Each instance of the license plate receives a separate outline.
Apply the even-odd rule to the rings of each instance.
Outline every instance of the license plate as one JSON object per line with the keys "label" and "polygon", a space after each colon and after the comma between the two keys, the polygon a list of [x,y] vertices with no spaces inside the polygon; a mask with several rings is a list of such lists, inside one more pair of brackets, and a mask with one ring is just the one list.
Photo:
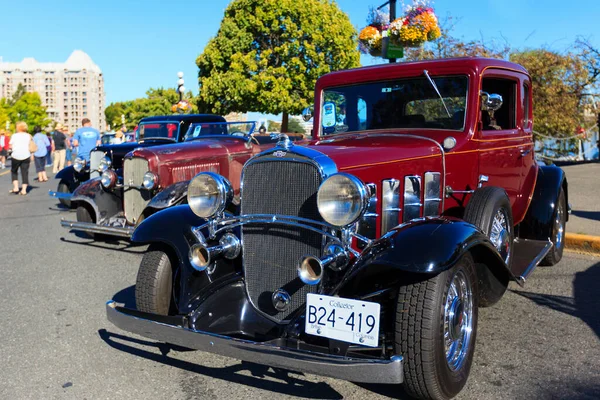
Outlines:
{"label": "license plate", "polygon": [[356,344],[377,348],[379,336],[380,304],[376,303],[315,294],[307,294],[306,309],[305,332],[312,335],[320,336]]}

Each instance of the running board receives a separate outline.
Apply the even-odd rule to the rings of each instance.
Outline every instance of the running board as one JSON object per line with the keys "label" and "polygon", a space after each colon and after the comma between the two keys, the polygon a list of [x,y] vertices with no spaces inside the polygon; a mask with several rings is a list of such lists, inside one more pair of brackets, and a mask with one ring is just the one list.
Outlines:
{"label": "running board", "polygon": [[519,285],[523,286],[528,277],[548,253],[552,249],[553,243],[549,240],[545,241],[541,240],[534,240],[517,238],[514,242],[513,249],[513,256],[514,256],[511,269]]}

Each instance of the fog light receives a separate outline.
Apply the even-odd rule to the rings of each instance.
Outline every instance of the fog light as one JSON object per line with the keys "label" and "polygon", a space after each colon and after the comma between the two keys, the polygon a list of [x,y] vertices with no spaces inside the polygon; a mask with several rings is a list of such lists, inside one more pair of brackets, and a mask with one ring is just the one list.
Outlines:
{"label": "fog light", "polygon": [[102,186],[106,189],[110,189],[114,187],[116,185],[117,181],[118,178],[116,173],[112,170],[108,170],[104,172],[103,172],[101,176],[101,182]]}

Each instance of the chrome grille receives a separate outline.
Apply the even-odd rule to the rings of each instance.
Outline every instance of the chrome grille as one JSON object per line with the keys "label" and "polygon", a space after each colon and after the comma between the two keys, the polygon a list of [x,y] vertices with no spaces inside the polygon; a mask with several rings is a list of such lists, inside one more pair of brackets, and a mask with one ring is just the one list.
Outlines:
{"label": "chrome grille", "polygon": [[[284,320],[305,303],[307,293],[316,291],[316,286],[306,286],[298,279],[297,264],[304,255],[322,256],[322,235],[309,230],[273,224],[262,224],[242,226],[244,272],[247,289],[252,302],[260,311],[278,320]],[[242,200],[241,214],[276,214],[301,217],[317,221],[322,221],[317,208],[316,195],[322,176],[313,164],[281,160],[283,161],[259,161],[246,166],[243,175]],[[272,304],[272,292],[281,288],[291,295],[291,306],[283,312],[276,311]]]}
{"label": "chrome grille", "polygon": [[135,224],[146,206],[152,198],[151,192],[147,190],[142,190],[128,186],[141,186],[144,174],[148,171],[148,160],[141,158],[133,158],[131,159],[125,159],[123,169],[123,182],[125,186],[124,191],[124,211],[127,221],[132,224]]}
{"label": "chrome grille", "polygon": [[104,157],[105,153],[102,151],[92,151],[90,155],[90,178],[95,178],[100,176],[101,175],[98,170],[98,169],[100,162]]}
{"label": "chrome grille", "polygon": [[212,163],[206,163],[198,164],[176,167],[172,169],[172,176],[173,182],[178,182],[191,180],[197,173],[202,172],[210,172],[219,173],[219,162],[214,162]]}

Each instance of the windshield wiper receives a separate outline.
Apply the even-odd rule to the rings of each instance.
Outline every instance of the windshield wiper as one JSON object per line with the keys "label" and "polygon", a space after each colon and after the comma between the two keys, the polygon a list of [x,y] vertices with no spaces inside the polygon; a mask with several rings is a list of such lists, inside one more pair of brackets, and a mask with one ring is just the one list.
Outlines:
{"label": "windshield wiper", "polygon": [[430,76],[427,70],[424,70],[423,72],[428,79],[434,89],[439,97],[446,111],[449,118],[453,118],[452,117],[441,94],[438,89],[435,83]]}

